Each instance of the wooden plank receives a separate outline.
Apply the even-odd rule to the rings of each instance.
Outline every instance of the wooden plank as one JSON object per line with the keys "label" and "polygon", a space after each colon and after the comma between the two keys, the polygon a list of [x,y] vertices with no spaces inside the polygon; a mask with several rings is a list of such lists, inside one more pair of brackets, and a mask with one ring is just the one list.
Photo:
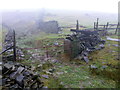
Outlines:
{"label": "wooden plank", "polygon": [[119,24],[108,24],[111,26],[117,26]]}
{"label": "wooden plank", "polygon": [[10,47],[4,50],[0,53],[0,55],[13,48],[13,46]]}
{"label": "wooden plank", "polygon": [[97,25],[100,26],[107,26],[105,25]]}

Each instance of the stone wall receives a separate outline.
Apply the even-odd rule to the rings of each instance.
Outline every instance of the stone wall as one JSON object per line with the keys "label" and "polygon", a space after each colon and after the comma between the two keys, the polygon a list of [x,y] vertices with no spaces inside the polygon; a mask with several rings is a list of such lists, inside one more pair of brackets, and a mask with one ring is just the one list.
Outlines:
{"label": "stone wall", "polygon": [[47,22],[40,22],[39,27],[41,31],[48,33],[58,33],[60,31],[60,27],[58,26],[58,22],[56,21],[49,21]]}

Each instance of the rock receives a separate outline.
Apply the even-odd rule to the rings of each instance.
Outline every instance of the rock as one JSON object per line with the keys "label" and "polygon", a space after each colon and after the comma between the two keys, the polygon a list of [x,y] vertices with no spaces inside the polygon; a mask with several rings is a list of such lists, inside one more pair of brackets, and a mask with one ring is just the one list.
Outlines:
{"label": "rock", "polygon": [[24,57],[26,55],[21,55],[21,57]]}
{"label": "rock", "polygon": [[87,64],[89,61],[88,57],[84,56],[83,58]]}
{"label": "rock", "polygon": [[57,60],[51,60],[52,63],[57,63],[59,61]]}
{"label": "rock", "polygon": [[54,45],[56,45],[56,46],[60,44],[57,42],[55,42]]}
{"label": "rock", "polygon": [[[4,65],[7,66],[8,69],[7,72],[9,71],[9,73],[6,73],[6,75],[2,77],[2,82],[3,84],[4,82],[3,87],[11,88],[15,88],[15,87],[23,89],[24,87],[27,88],[25,87],[31,88],[35,88],[33,87],[38,88],[39,88],[43,87],[43,83],[41,81],[40,77],[36,72],[32,72],[30,69],[25,66],[18,63],[11,64],[13,65],[11,66],[16,68],[16,70],[15,68],[13,72],[10,65],[9,67],[7,64],[9,63],[3,65],[4,68]],[[7,69],[3,68],[4,69],[6,69],[4,71]],[[9,74],[10,72],[10,76]]]}
{"label": "rock", "polygon": [[2,63],[3,62],[0,62],[0,66]]}
{"label": "rock", "polygon": [[25,76],[29,76],[31,74],[27,71],[26,71],[22,74]]}
{"label": "rock", "polygon": [[66,71],[64,71],[64,73],[69,73]]}
{"label": "rock", "polygon": [[18,82],[21,87],[23,87],[23,80],[24,76],[21,74],[16,77],[16,81]]}
{"label": "rock", "polygon": [[12,69],[13,65],[8,63],[6,63],[5,62],[4,67],[8,69]]}
{"label": "rock", "polygon": [[59,75],[64,74],[64,72],[57,72],[55,73]]}
{"label": "rock", "polygon": [[17,88],[20,88],[18,84],[13,84],[15,85],[10,86],[10,88],[15,88],[13,89]]}
{"label": "rock", "polygon": [[94,65],[90,65],[90,68],[92,69],[96,69],[98,68]]}
{"label": "rock", "polygon": [[20,74],[25,68],[24,67],[20,67],[17,69],[17,73]]}
{"label": "rock", "polygon": [[0,71],[2,71],[2,66],[0,66]]}
{"label": "rock", "polygon": [[45,71],[45,73],[51,75],[52,73],[48,71]]}
{"label": "rock", "polygon": [[84,56],[88,56],[88,52],[84,52]]}
{"label": "rock", "polygon": [[42,67],[42,64],[40,64],[36,67]]}
{"label": "rock", "polygon": [[10,79],[15,79],[17,72],[14,72],[10,74]]}
{"label": "rock", "polygon": [[99,46],[102,50],[104,48],[104,44],[100,44]]}
{"label": "rock", "polygon": [[120,45],[116,44],[113,44],[113,46],[118,47]]}
{"label": "rock", "polygon": [[103,65],[105,66],[100,67],[103,69],[107,68],[107,66]]}
{"label": "rock", "polygon": [[2,79],[2,85],[5,85],[7,80],[7,78],[3,78],[5,79]]}
{"label": "rock", "polygon": [[43,75],[41,76],[47,79],[50,77],[47,75]]}
{"label": "rock", "polygon": [[59,83],[62,85],[64,85],[64,83],[62,82]]}
{"label": "rock", "polygon": [[56,69],[49,69],[49,72],[53,73],[55,70]]}
{"label": "rock", "polygon": [[34,71],[36,67],[32,66],[31,70]]}
{"label": "rock", "polygon": [[115,52],[117,51],[113,51],[111,52]]}
{"label": "rock", "polygon": [[49,88],[46,86],[42,87],[45,88]]}
{"label": "rock", "polygon": [[2,86],[2,79],[0,79],[0,86]]}
{"label": "rock", "polygon": [[0,80],[2,77],[2,75],[0,75]]}

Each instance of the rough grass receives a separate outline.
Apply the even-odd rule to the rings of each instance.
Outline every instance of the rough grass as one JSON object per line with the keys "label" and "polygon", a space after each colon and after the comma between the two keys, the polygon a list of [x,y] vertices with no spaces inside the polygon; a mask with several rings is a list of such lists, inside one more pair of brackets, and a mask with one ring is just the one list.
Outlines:
{"label": "rough grass", "polygon": [[[59,69],[58,67],[58,71],[65,72],[64,74],[59,76],[59,79],[63,82],[66,87],[73,88],[115,88],[116,86],[117,80],[119,80],[118,69],[114,68],[117,67],[118,67],[118,65],[119,61],[117,60],[118,54],[118,48],[114,46],[111,45],[116,43],[118,42],[108,41],[107,42],[105,46],[107,46],[102,50],[94,52],[89,56],[93,59],[88,63],[90,64],[86,64],[82,61],[78,61],[77,64],[75,60],[74,63],[70,64],[68,64],[68,63],[64,65],[63,63]],[[94,64],[98,69],[96,70],[90,70],[89,65],[93,65]],[[105,65],[108,67],[106,69],[102,69],[102,66]],[[108,44],[111,44],[109,47]],[[111,52],[114,51],[116,52]]]}
{"label": "rough grass", "polygon": [[115,87],[115,81],[105,78],[99,77],[100,76],[91,75],[89,69],[90,68],[86,65],[87,66],[77,66],[77,67],[73,64],[74,65],[63,66],[60,68],[58,69],[62,71],[62,72],[66,72],[64,74],[59,76],[59,79],[64,83],[65,87],[72,88],[111,88]]}
{"label": "rough grass", "polygon": [[111,38],[120,39],[120,36],[118,35],[114,35],[110,36]]}
{"label": "rough grass", "polygon": [[[115,47],[114,44],[118,44],[118,42],[110,41],[106,41],[105,48],[99,51],[94,52],[89,55],[89,58],[91,58],[89,63],[87,65],[84,61],[78,60],[74,60],[70,61],[66,59],[68,58],[62,58],[65,56],[54,57],[55,58],[59,60],[63,59],[62,60],[62,63],[54,63],[46,62],[42,69],[36,69],[37,72],[41,74],[42,75],[47,73],[41,71],[43,70],[47,70],[51,68],[55,68],[55,73],[54,71],[53,75],[49,75],[49,79],[47,79],[41,78],[44,80],[45,86],[49,87],[50,88],[60,88],[64,87],[69,88],[114,88],[116,87],[116,83],[119,78],[116,67],[118,66],[119,61],[117,60],[118,56],[118,47]],[[53,38],[51,34],[51,38],[43,39],[42,38],[42,42],[44,45],[50,44],[48,45],[53,45],[55,41],[57,41],[56,36]],[[33,67],[37,68],[38,65],[42,63],[39,61],[34,60],[30,61],[27,60],[23,63],[29,66],[33,66]],[[99,69],[95,70],[90,69],[89,65],[93,65],[93,64]],[[56,54],[56,51],[52,51],[54,49],[52,47],[48,49],[51,50],[51,54],[52,53],[55,52]],[[103,66],[106,65],[107,67],[106,69],[102,69],[102,65]],[[63,74],[57,74],[57,72],[63,72]],[[41,40],[41,39],[37,38],[36,40]],[[61,43],[63,42],[59,42],[59,40],[58,39],[58,42]],[[64,48],[59,48],[62,49]],[[44,52],[43,54],[45,54]],[[62,86],[61,84],[62,82]]]}
{"label": "rough grass", "polygon": [[[60,88],[64,87],[69,88],[114,88],[116,87],[116,83],[119,78],[119,75],[117,74],[118,70],[118,65],[119,61],[117,60],[118,56],[118,47],[115,47],[114,44],[118,44],[118,42],[110,41],[106,41],[105,48],[99,51],[94,52],[89,55],[89,58],[91,58],[89,63],[87,65],[84,61],[80,60],[73,60],[69,61],[68,58],[64,58],[63,48],[58,48],[52,47],[48,48],[50,52],[49,53],[56,59],[60,61],[61,60],[62,62],[55,63],[45,62],[45,64],[41,67],[43,68],[38,68],[36,67],[40,64],[42,64],[42,62],[37,60],[26,60],[22,62],[23,64],[34,67],[36,72],[37,72],[41,75],[45,74],[49,76],[49,78],[47,79],[42,78],[44,82],[45,86],[49,87],[50,88]],[[71,34],[71,32],[69,30],[70,28],[66,29],[63,29],[63,32],[60,34],[47,34],[43,32],[39,33],[41,34],[31,36],[26,38],[21,39],[19,42],[21,43],[17,44],[21,47],[35,47],[46,46],[55,45],[53,44],[57,41],[60,44],[62,45],[64,43],[58,39],[63,38],[65,38],[67,34]],[[55,68],[55,72],[51,75],[48,74],[43,71],[44,70],[48,71],[47,70],[51,68]],[[94,70],[90,69],[89,65],[95,65],[97,68],[97,70]],[[42,48],[40,49],[42,54],[40,55],[45,55],[45,49]],[[116,35],[112,35],[111,38],[117,38],[117,36]],[[102,69],[102,65],[103,67],[104,65],[108,67],[106,69]],[[63,74],[56,74],[59,72],[63,72]],[[62,54],[59,55],[58,52],[59,50]],[[36,53],[36,51],[34,50],[30,52],[32,52]],[[64,23],[66,23],[65,21]],[[58,57],[57,55],[58,53]],[[62,86],[61,84],[62,82]]]}

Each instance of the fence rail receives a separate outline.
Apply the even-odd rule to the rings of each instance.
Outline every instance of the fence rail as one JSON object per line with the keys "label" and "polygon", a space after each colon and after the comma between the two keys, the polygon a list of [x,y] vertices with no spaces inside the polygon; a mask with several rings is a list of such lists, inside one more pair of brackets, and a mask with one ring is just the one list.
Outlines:
{"label": "fence rail", "polygon": [[[108,30],[115,29],[116,29],[115,32],[116,35],[119,29],[120,31],[120,23],[119,22],[116,24],[110,24],[108,21],[106,25],[99,24],[99,18],[97,18],[97,22],[94,22],[94,30],[100,30],[100,29],[108,31]],[[113,27],[114,28],[112,28],[112,27]]]}

